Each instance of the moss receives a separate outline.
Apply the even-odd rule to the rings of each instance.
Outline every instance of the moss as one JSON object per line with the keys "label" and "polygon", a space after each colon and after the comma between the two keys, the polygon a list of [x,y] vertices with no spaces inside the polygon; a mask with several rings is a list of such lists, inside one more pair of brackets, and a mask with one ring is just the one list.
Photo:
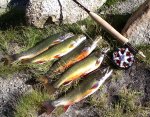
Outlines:
{"label": "moss", "polygon": [[1,66],[0,73],[1,78],[2,77],[6,77],[6,75],[9,79],[13,74],[18,72],[18,73],[28,68],[28,66],[26,65],[20,65],[22,66],[17,65],[9,66],[5,66],[1,65],[0,68]]}
{"label": "moss", "polygon": [[115,3],[124,1],[126,0],[107,0],[107,2],[105,4],[109,7],[112,5],[116,4]]}

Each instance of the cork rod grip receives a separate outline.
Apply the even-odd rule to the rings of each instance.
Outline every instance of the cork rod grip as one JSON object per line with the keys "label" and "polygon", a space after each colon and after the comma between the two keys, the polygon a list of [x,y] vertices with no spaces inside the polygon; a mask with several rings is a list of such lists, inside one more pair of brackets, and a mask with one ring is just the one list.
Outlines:
{"label": "cork rod grip", "polygon": [[128,39],[122,35],[116,30],[108,23],[98,15],[96,13],[90,12],[89,11],[89,15],[99,24],[106,30],[114,36],[117,40],[123,44],[124,44],[128,43]]}

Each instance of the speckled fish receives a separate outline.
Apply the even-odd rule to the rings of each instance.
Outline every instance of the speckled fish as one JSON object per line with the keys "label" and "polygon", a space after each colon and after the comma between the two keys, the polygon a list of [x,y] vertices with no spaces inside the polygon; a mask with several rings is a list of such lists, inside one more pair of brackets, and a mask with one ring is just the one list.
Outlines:
{"label": "speckled fish", "polygon": [[87,43],[89,44],[87,44],[83,43],[83,44],[74,50],[66,56],[63,57],[51,67],[47,74],[48,77],[49,75],[49,78],[51,74],[54,73],[56,74],[54,75],[57,75],[63,72],[68,68],[74,64],[82,60],[88,56],[97,46],[97,45],[100,40],[100,38],[97,38],[95,41],[94,40],[92,44]]}
{"label": "speckled fish", "polygon": [[105,54],[108,50],[108,49],[106,50],[102,54],[98,51],[97,51],[90,56],[89,56],[83,60],[77,63],[70,68],[62,74],[62,76],[53,84],[49,84],[49,83],[48,79],[42,79],[43,81],[44,86],[46,87],[49,93],[50,94],[51,94],[57,90],[61,85],[68,85],[72,83],[74,81],[78,79],[95,70],[99,67],[100,67],[101,64],[104,58]]}
{"label": "speckled fish", "polygon": [[33,47],[28,50],[21,53],[12,55],[13,56],[8,57],[9,60],[10,58],[10,62],[19,61],[26,59],[29,59],[34,57],[40,54],[45,51],[49,48],[66,40],[69,38],[75,36],[71,33],[57,33],[59,34],[55,34],[49,37],[37,45]]}
{"label": "speckled fish", "polygon": [[78,35],[74,36],[66,40],[61,43],[58,44],[54,46],[48,50],[35,57],[30,60],[31,63],[43,63],[53,60],[60,58],[65,55],[67,54],[77,47],[85,40],[86,40],[86,36],[82,35]]}
{"label": "speckled fish", "polygon": [[68,93],[66,94],[62,97],[53,101],[48,101],[44,102],[41,109],[38,113],[39,115],[45,112],[48,114],[49,114],[56,108],[60,106],[64,106],[64,108],[66,111],[69,106],[82,100],[96,92],[103,83],[109,78],[113,71],[113,70],[108,67],[102,68],[100,72],[96,72],[96,71],[91,74],[90,74],[84,78],[83,82],[80,84],[74,89]]}
{"label": "speckled fish", "polygon": [[62,85],[67,85],[71,83],[72,81],[76,80],[81,77],[93,71],[99,67],[100,67],[101,64],[104,58],[105,54],[108,50],[107,51],[100,55],[99,51],[97,51],[90,56],[86,58],[80,62],[74,65],[70,68],[63,74],[62,75],[57,82],[56,81],[53,85],[54,88],[58,88]]}

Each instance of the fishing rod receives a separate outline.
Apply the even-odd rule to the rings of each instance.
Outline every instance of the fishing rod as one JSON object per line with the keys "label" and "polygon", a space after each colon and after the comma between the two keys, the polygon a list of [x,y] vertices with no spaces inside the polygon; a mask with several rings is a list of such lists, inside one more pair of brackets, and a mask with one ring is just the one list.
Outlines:
{"label": "fishing rod", "polygon": [[[129,64],[128,66],[125,62],[124,63],[122,62],[123,65],[125,63],[126,68],[132,65],[134,60],[132,59],[134,59],[134,55],[138,55],[142,58],[143,58],[147,57],[143,54],[144,53],[140,51],[135,47],[131,44],[130,44],[128,39],[121,34],[115,29],[107,22],[105,20],[95,13],[89,10],[76,0],[73,0],[78,6],[88,13],[90,17],[100,25],[114,37],[116,38],[114,39],[116,39],[126,48],[120,48],[117,52],[116,50],[113,54],[114,60],[117,66],[122,67],[120,66],[124,66],[119,64],[121,64],[121,60],[127,61],[128,59],[130,63]],[[128,56],[127,58],[125,54],[128,54]],[[119,60],[120,58],[120,62]]]}

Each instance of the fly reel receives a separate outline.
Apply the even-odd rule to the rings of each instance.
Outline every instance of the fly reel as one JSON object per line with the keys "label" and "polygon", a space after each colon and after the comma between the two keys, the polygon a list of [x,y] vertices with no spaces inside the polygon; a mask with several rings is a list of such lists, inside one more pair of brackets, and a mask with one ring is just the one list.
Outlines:
{"label": "fly reel", "polygon": [[135,60],[135,57],[134,56],[128,48],[119,48],[114,52],[113,53],[113,57],[112,57],[114,62],[117,67],[124,69],[126,69],[132,66]]}

